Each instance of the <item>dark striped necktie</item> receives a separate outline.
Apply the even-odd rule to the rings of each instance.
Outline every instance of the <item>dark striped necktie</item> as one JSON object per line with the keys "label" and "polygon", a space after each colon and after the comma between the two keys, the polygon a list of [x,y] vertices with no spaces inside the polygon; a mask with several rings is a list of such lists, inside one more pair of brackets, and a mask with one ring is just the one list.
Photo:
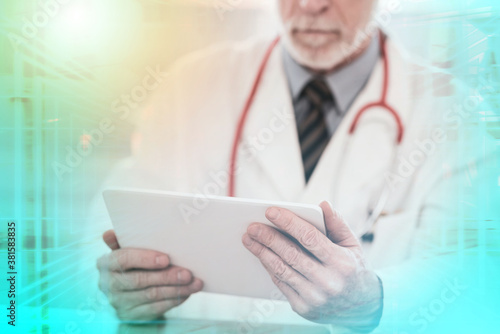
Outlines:
{"label": "dark striped necktie", "polygon": [[333,102],[333,97],[327,84],[322,78],[316,78],[309,82],[302,92],[301,98],[309,100],[309,109],[302,121],[297,124],[305,176],[306,183],[308,182],[313,172],[321,157],[321,156],[329,141],[330,137],[323,111],[324,104]]}

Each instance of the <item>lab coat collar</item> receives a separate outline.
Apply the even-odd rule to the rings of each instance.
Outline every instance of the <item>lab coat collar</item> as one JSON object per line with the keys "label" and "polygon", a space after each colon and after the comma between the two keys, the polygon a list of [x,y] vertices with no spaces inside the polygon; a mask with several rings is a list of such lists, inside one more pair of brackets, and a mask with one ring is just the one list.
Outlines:
{"label": "lab coat collar", "polygon": [[[297,201],[301,195],[305,186],[305,181],[301,153],[298,143],[298,136],[296,128],[296,121],[291,98],[284,69],[282,55],[279,51],[284,46],[280,43],[271,55],[250,111],[248,117],[243,137],[244,142],[249,143],[256,162],[267,176],[265,182],[269,183],[277,192],[281,199],[288,201]],[[251,142],[257,142],[257,145],[252,145]]]}

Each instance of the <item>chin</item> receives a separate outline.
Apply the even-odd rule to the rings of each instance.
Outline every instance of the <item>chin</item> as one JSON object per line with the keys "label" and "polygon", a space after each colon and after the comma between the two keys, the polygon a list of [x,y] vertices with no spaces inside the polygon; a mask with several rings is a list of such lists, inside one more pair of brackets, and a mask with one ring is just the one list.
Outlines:
{"label": "chin", "polygon": [[300,41],[293,39],[288,36],[284,36],[284,43],[287,50],[297,63],[303,66],[318,72],[331,70],[346,60],[350,55],[345,53],[342,48],[340,42],[337,42],[320,45],[308,45]]}

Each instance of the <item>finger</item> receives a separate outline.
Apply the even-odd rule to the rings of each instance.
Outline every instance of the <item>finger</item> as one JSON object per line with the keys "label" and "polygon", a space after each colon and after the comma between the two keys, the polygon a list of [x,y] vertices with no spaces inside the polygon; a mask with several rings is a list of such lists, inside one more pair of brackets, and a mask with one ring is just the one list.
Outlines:
{"label": "finger", "polygon": [[309,280],[314,282],[317,275],[323,275],[324,267],[314,258],[301,249],[291,240],[280,232],[273,228],[263,224],[255,223],[250,225],[246,232],[250,235],[250,237],[270,249],[281,258],[284,262],[297,271]]}
{"label": "finger", "polygon": [[141,270],[128,271],[120,273],[121,272],[110,272],[108,282],[105,281],[106,277],[102,275],[102,290],[117,291],[129,291],[143,289],[154,286],[173,286],[186,285],[192,282],[193,278],[191,272],[186,269],[179,267],[169,267],[169,268],[162,270],[149,271]]}
{"label": "finger", "polygon": [[310,289],[315,289],[314,285],[303,276],[287,264],[277,255],[268,248],[253,239],[247,234],[245,234],[242,239],[243,243],[247,249],[259,259],[262,264],[268,271],[271,275],[276,277],[290,286],[300,294]]}
{"label": "finger", "polygon": [[102,237],[107,246],[112,250],[115,250],[120,248],[118,241],[115,234],[114,230],[109,230],[105,232],[104,232]]}
{"label": "finger", "polygon": [[290,304],[292,308],[296,313],[300,314],[304,314],[307,307],[307,304],[301,296],[290,286],[276,277],[271,275],[273,282],[277,287],[285,296]]}
{"label": "finger", "polygon": [[157,319],[161,317],[164,313],[173,308],[183,303],[187,298],[181,299],[172,299],[164,300],[152,303],[140,305],[132,309],[121,310],[117,310],[117,315],[121,320],[130,321],[148,321]]}
{"label": "finger", "polygon": [[151,250],[126,248],[116,250],[111,253],[100,258],[97,263],[97,268],[114,271],[122,271],[132,269],[159,269],[167,267],[169,264],[169,259],[166,254]]}
{"label": "finger", "polygon": [[325,201],[319,204],[323,211],[326,229],[328,238],[333,242],[338,245],[342,247],[351,248],[359,248],[361,247],[358,240],[350,228],[339,213],[333,210],[331,205]]}
{"label": "finger", "polygon": [[116,308],[125,307],[130,309],[145,304],[171,299],[185,299],[194,293],[201,291],[203,287],[203,283],[200,279],[196,278],[188,285],[178,286],[157,286],[151,287],[141,290],[129,291],[113,295],[110,299],[110,303]]}
{"label": "finger", "polygon": [[320,261],[324,263],[329,263],[333,261],[334,254],[333,243],[315,227],[288,210],[282,208],[272,207],[267,209],[266,216],[269,220],[281,230],[285,232],[294,238],[306,249],[310,252]]}

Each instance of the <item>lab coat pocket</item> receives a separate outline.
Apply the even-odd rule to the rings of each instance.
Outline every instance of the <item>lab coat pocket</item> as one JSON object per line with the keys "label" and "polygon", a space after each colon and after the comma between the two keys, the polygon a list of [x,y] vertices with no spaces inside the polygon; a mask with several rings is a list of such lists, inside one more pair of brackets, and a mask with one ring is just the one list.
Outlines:
{"label": "lab coat pocket", "polygon": [[373,269],[378,269],[399,264],[408,258],[412,245],[415,233],[418,214],[411,212],[401,212],[380,217],[374,227],[374,238],[372,242],[363,244],[366,254],[367,261],[371,265]]}

